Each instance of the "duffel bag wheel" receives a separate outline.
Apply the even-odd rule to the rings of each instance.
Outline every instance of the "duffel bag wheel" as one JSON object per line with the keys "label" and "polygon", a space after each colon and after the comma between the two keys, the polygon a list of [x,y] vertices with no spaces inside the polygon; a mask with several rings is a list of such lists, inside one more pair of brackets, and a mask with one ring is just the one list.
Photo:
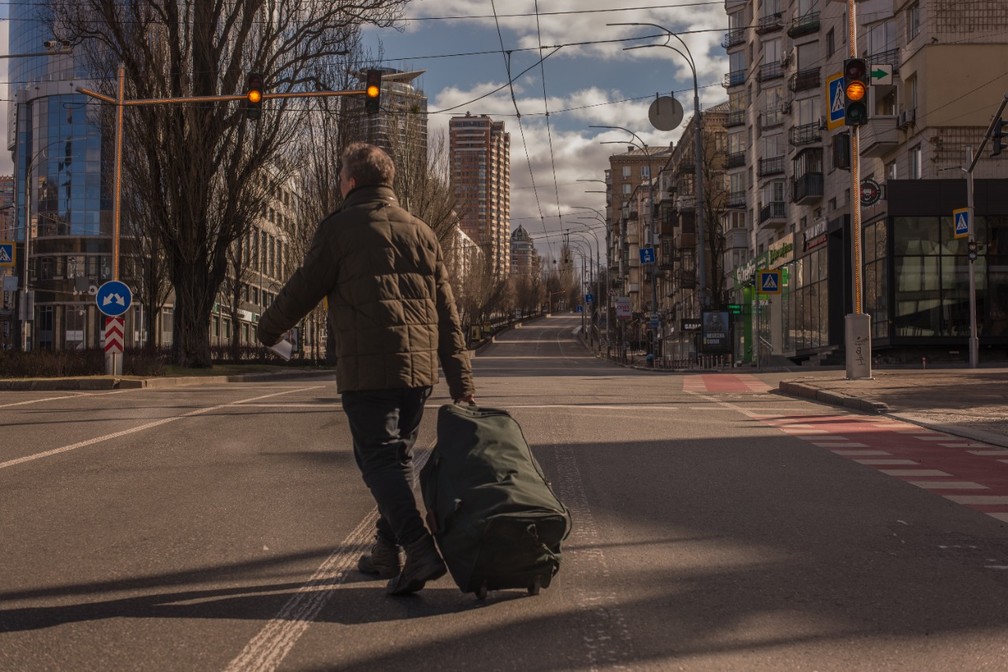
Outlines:
{"label": "duffel bag wheel", "polygon": [[486,583],[482,583],[475,592],[476,596],[478,600],[485,600],[487,596],[488,592]]}
{"label": "duffel bag wheel", "polygon": [[529,595],[537,595],[540,593],[541,585],[541,577],[538,576],[533,579],[532,583],[528,586],[527,590]]}

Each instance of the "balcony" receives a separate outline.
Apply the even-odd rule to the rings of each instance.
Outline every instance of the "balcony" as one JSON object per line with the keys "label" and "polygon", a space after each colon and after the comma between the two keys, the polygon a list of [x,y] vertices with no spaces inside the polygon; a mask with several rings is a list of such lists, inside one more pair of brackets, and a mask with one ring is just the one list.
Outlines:
{"label": "balcony", "polygon": [[722,47],[726,49],[745,43],[745,28],[736,28],[728,31],[724,36],[721,43]]}
{"label": "balcony", "polygon": [[821,141],[822,136],[821,125],[819,121],[792,127],[790,131],[789,137],[790,145],[798,147],[816,143]]}
{"label": "balcony", "polygon": [[817,202],[824,196],[824,175],[821,173],[807,173],[793,181],[793,195],[792,202],[799,205]]}
{"label": "balcony", "polygon": [[820,29],[819,12],[810,12],[793,19],[791,24],[787,31],[787,35],[792,38],[796,38],[817,32]]}
{"label": "balcony", "polygon": [[733,168],[744,167],[746,163],[746,152],[735,152],[727,154],[725,168],[729,169]]}
{"label": "balcony", "polygon": [[760,210],[760,217],[759,221],[760,225],[768,224],[769,225],[783,225],[786,221],[786,203],[782,201],[774,201],[763,206]]}
{"label": "balcony", "polygon": [[785,172],[785,157],[781,156],[764,159],[759,159],[758,174],[761,177],[772,175],[781,174]]}
{"label": "balcony", "polygon": [[726,204],[726,207],[735,209],[742,208],[744,209],[746,205],[746,193],[745,189],[740,191],[732,191],[728,193]]}
{"label": "balcony", "polygon": [[797,92],[817,88],[821,85],[820,67],[816,67],[798,71],[789,79],[789,89],[793,92]]}
{"label": "balcony", "polygon": [[771,61],[760,65],[757,75],[757,79],[760,83],[774,79],[782,78],[784,75],[784,67],[782,63],[778,61]]}
{"label": "balcony", "polygon": [[860,127],[859,137],[860,151],[861,155],[875,158],[879,158],[887,154],[899,146],[900,140],[896,115],[871,115],[868,123]]}
{"label": "balcony", "polygon": [[746,110],[734,110],[728,112],[725,124],[725,128],[740,126],[745,124]]}
{"label": "balcony", "polygon": [[741,86],[745,84],[746,74],[746,70],[738,70],[729,72],[725,76],[723,85],[725,88],[729,88],[737,86]]}
{"label": "balcony", "polygon": [[779,12],[760,17],[756,27],[756,32],[759,34],[763,34],[783,29],[784,23],[783,13]]}

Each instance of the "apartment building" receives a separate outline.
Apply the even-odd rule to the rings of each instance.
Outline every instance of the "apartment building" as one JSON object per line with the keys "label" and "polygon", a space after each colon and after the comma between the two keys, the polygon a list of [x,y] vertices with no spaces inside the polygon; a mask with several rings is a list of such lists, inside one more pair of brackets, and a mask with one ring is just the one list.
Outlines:
{"label": "apartment building", "polygon": [[450,182],[456,201],[462,231],[476,242],[484,251],[486,262],[490,264],[494,277],[504,280],[510,273],[510,135],[506,132],[504,121],[495,121],[486,115],[475,116],[467,113],[463,116],[452,117],[449,122]]}
{"label": "apartment building", "polygon": [[[401,71],[390,68],[382,68],[382,81],[379,113],[370,115],[364,112],[365,101],[363,96],[350,96],[343,99],[341,120],[349,140],[367,142],[381,147],[393,158],[398,169],[427,171],[428,143],[428,131],[427,118],[428,100],[426,94],[417,86],[416,81],[425,71]],[[358,87],[364,89],[366,72],[356,73]]]}
{"label": "apartment building", "polygon": [[620,305],[629,306],[629,315],[620,314],[620,332],[623,342],[643,343],[652,313],[656,312],[655,293],[652,289],[652,277],[641,263],[640,249],[657,246],[656,220],[653,215],[656,198],[652,191],[655,187],[655,177],[668,161],[671,153],[670,147],[651,148],[628,145],[626,151],[609,156],[609,168],[606,173],[607,191],[607,219],[611,228],[607,237],[612,293],[622,300]]}
{"label": "apartment building", "polygon": [[[973,267],[967,259],[966,240],[954,238],[952,211],[967,204],[965,172],[969,153],[980,146],[1008,86],[1008,10],[1000,0],[929,2],[922,0],[867,0],[856,3],[856,43],[851,50],[846,2],[803,0],[730,0],[725,4],[729,27],[723,41],[731,68],[723,81],[729,97],[727,164],[730,206],[744,219],[752,259],[731,277],[732,298],[747,307],[735,327],[753,334],[744,345],[743,360],[783,355],[799,361],[844,350],[844,316],[854,311],[855,281],[861,286],[862,311],[871,316],[872,352],[895,360],[923,350],[964,356],[969,322],[968,274],[977,273],[980,347],[993,348],[1008,345],[1008,273],[1002,257],[1008,232],[1008,163],[982,154],[975,166],[976,230],[981,257]],[[850,53],[869,61],[871,70],[886,73],[869,87],[869,121],[859,128],[860,185],[853,186],[843,150],[849,137],[834,88]],[[781,268],[781,294],[758,294],[753,287],[758,270]],[[860,207],[862,264],[855,274],[852,269],[852,209]]]}
{"label": "apartment building", "polygon": [[512,276],[535,277],[539,275],[540,263],[539,256],[535,248],[533,239],[524,226],[520,225],[511,233],[510,242],[510,272]]}

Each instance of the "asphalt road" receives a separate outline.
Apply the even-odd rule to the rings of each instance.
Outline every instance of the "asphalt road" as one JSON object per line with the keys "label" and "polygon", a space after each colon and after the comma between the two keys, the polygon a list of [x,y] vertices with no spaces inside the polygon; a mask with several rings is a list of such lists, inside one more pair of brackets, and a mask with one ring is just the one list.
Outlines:
{"label": "asphalt road", "polygon": [[[573,339],[577,318],[554,316],[506,333],[475,359],[479,404],[511,409],[575,521],[557,578],[537,597],[521,591],[493,591],[484,603],[460,592],[446,575],[414,597],[394,598],[355,571],[356,557],[368,546],[375,513],[355,466],[334,383],[328,380],[241,383],[100,392],[0,392],[0,670],[411,670],[1003,670],[1008,668],[1008,516],[988,497],[1008,501],[1008,452],[883,417],[859,415],[774,393],[782,374],[671,375],[626,369],[593,358]],[[419,443],[421,461],[434,439],[435,408],[448,399],[443,385],[432,396]]]}

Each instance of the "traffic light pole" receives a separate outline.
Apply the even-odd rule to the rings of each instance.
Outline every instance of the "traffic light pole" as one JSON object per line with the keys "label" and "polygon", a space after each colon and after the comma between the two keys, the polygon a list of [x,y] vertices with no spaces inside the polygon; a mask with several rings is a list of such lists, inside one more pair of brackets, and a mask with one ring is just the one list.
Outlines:
{"label": "traffic light pole", "polygon": [[[851,220],[851,259],[853,283],[852,297],[853,301],[852,312],[845,317],[845,343],[846,377],[851,380],[872,378],[871,365],[871,347],[870,316],[863,314],[862,287],[862,246],[860,186],[859,124],[849,125],[851,138],[851,200],[850,204]],[[847,0],[848,18],[848,54],[850,58],[857,58],[857,21],[855,0]]]}
{"label": "traffic light pole", "polygon": [[[123,132],[123,115],[126,106],[135,106],[169,104],[250,100],[248,94],[213,96],[199,96],[125,100],[125,67],[120,63],[117,75],[117,96],[113,98],[84,88],[77,88],[78,92],[104,102],[116,105],[115,154],[113,197],[113,243],[112,262],[113,280],[119,281],[121,186],[121,175]],[[274,93],[262,93],[260,100],[279,98],[314,97],[325,97],[349,95],[366,95],[369,100],[377,101],[380,93],[380,75],[376,84],[369,79],[368,89],[363,90]],[[106,354],[106,375],[122,375],[123,356]],[[372,90],[373,85],[378,87],[377,93]]]}
{"label": "traffic light pole", "polygon": [[[971,368],[978,368],[978,353],[979,347],[977,321],[975,269],[976,263],[976,224],[974,208],[974,169],[988,141],[995,132],[995,128],[1001,126],[1001,116],[1008,103],[1008,93],[1006,93],[986,132],[976,153],[972,153],[972,148],[967,147],[967,159],[969,163],[965,171],[967,175],[967,213],[969,228],[968,246],[969,252],[969,294],[970,316],[969,363]],[[996,146],[997,151],[994,155],[1000,152],[1000,148]]]}

